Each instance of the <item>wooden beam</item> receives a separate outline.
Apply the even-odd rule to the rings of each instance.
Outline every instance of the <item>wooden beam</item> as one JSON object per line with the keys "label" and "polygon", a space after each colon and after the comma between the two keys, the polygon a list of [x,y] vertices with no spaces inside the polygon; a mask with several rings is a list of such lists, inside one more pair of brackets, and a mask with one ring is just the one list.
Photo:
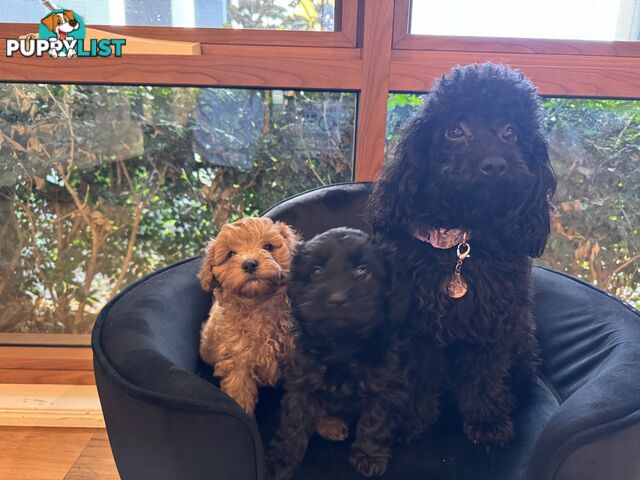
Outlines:
{"label": "wooden beam", "polygon": [[91,334],[61,334],[23,333],[0,333],[0,347],[7,346],[50,346],[61,347],[86,347],[90,346],[91,338]]}
{"label": "wooden beam", "polygon": [[[157,85],[313,89],[356,90],[360,88],[362,65],[359,49],[327,48],[240,46],[229,45],[212,46],[202,45],[202,56],[146,55],[131,55],[118,58],[74,58],[65,60],[65,68],[61,68],[60,59],[12,57],[0,56],[0,82],[37,82]],[[0,49],[4,48],[3,41],[0,41]]]}
{"label": "wooden beam", "polygon": [[151,39],[139,36],[119,34],[93,28],[86,28],[86,40],[115,39],[121,39],[126,40],[126,44],[122,48],[123,54],[129,55],[136,54],[163,55],[201,55],[201,43],[170,40]]}
{"label": "wooden beam", "polygon": [[393,22],[394,27],[393,34],[393,48],[396,49],[401,45],[410,34],[411,0],[395,0]]}
{"label": "wooden beam", "polygon": [[345,32],[338,31],[332,32],[306,31],[280,30],[239,29],[223,28],[214,29],[206,28],[162,28],[147,26],[111,26],[101,25],[96,28],[124,35],[131,35],[151,39],[195,42],[222,45],[280,46],[351,48],[355,47],[353,40],[349,37],[351,28]]}
{"label": "wooden beam", "polygon": [[93,370],[55,370],[45,369],[41,370],[27,369],[0,369],[0,386],[3,384],[39,384],[62,385],[95,385],[95,380]]}
{"label": "wooden beam", "polygon": [[405,34],[397,39],[394,48],[401,50],[446,51],[469,52],[500,53],[518,53],[556,55],[618,56],[640,57],[640,42],[624,41],[593,41],[571,40],[536,39],[484,37],[438,36]]}
{"label": "wooden beam", "polygon": [[0,384],[56,384],[79,385],[91,385],[95,383],[93,368],[93,356],[90,347],[50,347],[2,346],[0,350]]}
{"label": "wooden beam", "polygon": [[359,15],[358,8],[359,10],[358,0],[336,0],[335,6],[336,10],[335,16],[336,20],[336,25],[340,25],[340,31],[346,38],[350,47],[355,48],[357,45],[358,21]]}
{"label": "wooden beam", "polygon": [[386,118],[388,101],[392,36],[393,0],[365,0],[364,5],[364,26],[362,52],[362,80],[358,111],[355,175],[356,181],[374,180],[383,165],[386,134]]}
{"label": "wooden beam", "polygon": [[507,64],[524,72],[537,85],[539,94],[553,96],[576,96],[618,98],[640,98],[640,85],[637,72],[640,72],[640,58],[624,57],[584,56],[506,54],[489,54],[477,52],[434,52],[397,50],[392,53],[391,64],[390,87],[391,91],[425,92],[432,88],[433,80],[446,73],[454,66],[477,62],[492,61]]}
{"label": "wooden beam", "polygon": [[86,347],[72,347],[68,348],[60,347],[0,347],[0,370],[8,369],[15,370],[63,370],[92,371],[93,365],[93,360],[91,348]]}

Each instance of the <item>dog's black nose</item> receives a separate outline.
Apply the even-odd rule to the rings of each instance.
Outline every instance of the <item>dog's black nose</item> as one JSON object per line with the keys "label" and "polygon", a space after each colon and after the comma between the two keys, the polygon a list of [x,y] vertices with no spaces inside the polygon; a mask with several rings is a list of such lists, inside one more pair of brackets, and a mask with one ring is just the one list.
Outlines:
{"label": "dog's black nose", "polygon": [[507,169],[507,163],[505,159],[501,157],[488,157],[480,161],[479,168],[483,175],[497,176],[501,175],[505,173]]}
{"label": "dog's black nose", "polygon": [[347,300],[347,296],[346,292],[342,291],[337,291],[339,292],[332,292],[327,299],[328,303],[331,304],[336,305],[334,304],[339,304]]}
{"label": "dog's black nose", "polygon": [[74,27],[79,24],[78,23],[76,20],[70,20],[69,22],[70,26]]}
{"label": "dog's black nose", "polygon": [[244,262],[243,261],[242,268],[243,270],[248,273],[254,273],[257,269],[259,265],[258,261],[254,260],[255,259],[251,259]]}

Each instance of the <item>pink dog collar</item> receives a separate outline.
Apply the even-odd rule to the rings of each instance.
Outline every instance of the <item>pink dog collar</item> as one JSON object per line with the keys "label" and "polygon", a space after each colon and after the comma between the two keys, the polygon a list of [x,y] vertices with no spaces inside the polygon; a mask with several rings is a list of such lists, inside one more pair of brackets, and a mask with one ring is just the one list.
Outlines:
{"label": "pink dog collar", "polygon": [[427,225],[418,227],[414,227],[412,233],[415,238],[429,244],[435,248],[442,249],[447,249],[452,248],[460,244],[465,243],[471,238],[470,233],[457,228],[447,229],[443,227],[437,228]]}

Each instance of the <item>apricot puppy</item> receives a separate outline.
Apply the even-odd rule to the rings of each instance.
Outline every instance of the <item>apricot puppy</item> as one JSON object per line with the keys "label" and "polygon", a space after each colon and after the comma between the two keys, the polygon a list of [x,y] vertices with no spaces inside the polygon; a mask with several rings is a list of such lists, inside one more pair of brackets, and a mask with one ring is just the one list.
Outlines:
{"label": "apricot puppy", "polygon": [[230,396],[252,417],[257,402],[259,386],[274,386],[281,375],[280,365],[291,347],[291,317],[286,285],[291,259],[299,239],[298,235],[286,224],[266,218],[245,218],[223,226],[217,238],[211,240],[207,247],[199,275],[201,286],[205,291],[213,292],[214,300],[209,317],[201,330],[200,354],[203,360],[214,367],[214,375],[220,378],[222,390]]}

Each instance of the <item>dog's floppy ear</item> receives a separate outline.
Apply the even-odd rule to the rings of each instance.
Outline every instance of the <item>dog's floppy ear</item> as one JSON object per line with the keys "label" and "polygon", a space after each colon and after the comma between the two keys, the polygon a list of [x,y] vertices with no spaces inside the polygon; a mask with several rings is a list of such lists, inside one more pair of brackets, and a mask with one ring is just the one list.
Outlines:
{"label": "dog's floppy ear", "polygon": [[67,19],[71,20],[75,20],[74,12],[70,10],[63,10],[63,14]]}
{"label": "dog's floppy ear", "polygon": [[536,179],[535,184],[524,208],[515,222],[514,238],[509,241],[522,246],[531,257],[538,257],[543,254],[551,228],[551,215],[553,208],[551,199],[556,190],[557,184],[556,176],[549,158],[547,144],[542,135],[538,133],[533,142],[531,153],[530,164]]}
{"label": "dog's floppy ear", "polygon": [[53,31],[54,33],[57,22],[57,14],[55,13],[51,13],[51,14],[41,20],[41,23],[46,26],[48,30]]}
{"label": "dog's floppy ear", "polygon": [[428,114],[423,110],[418,116],[411,120],[404,130],[402,137],[396,148],[393,159],[385,164],[374,186],[369,200],[367,209],[374,231],[385,231],[395,227],[408,227],[406,223],[412,221],[410,213],[416,210],[415,202],[419,194],[419,187],[425,187],[427,181],[425,164],[430,160],[432,136]]}
{"label": "dog's floppy ear", "polygon": [[305,265],[309,260],[310,253],[304,241],[300,240],[296,245],[295,254],[293,254],[291,261],[290,280],[296,280],[300,278],[305,275]]}
{"label": "dog's floppy ear", "polygon": [[291,254],[295,252],[297,246],[301,240],[301,236],[292,228],[283,222],[278,221],[274,223],[276,228],[284,239]]}
{"label": "dog's floppy ear", "polygon": [[220,285],[214,274],[215,258],[215,248],[216,240],[212,239],[207,246],[205,252],[202,265],[198,275],[202,289],[208,292],[211,292]]}

